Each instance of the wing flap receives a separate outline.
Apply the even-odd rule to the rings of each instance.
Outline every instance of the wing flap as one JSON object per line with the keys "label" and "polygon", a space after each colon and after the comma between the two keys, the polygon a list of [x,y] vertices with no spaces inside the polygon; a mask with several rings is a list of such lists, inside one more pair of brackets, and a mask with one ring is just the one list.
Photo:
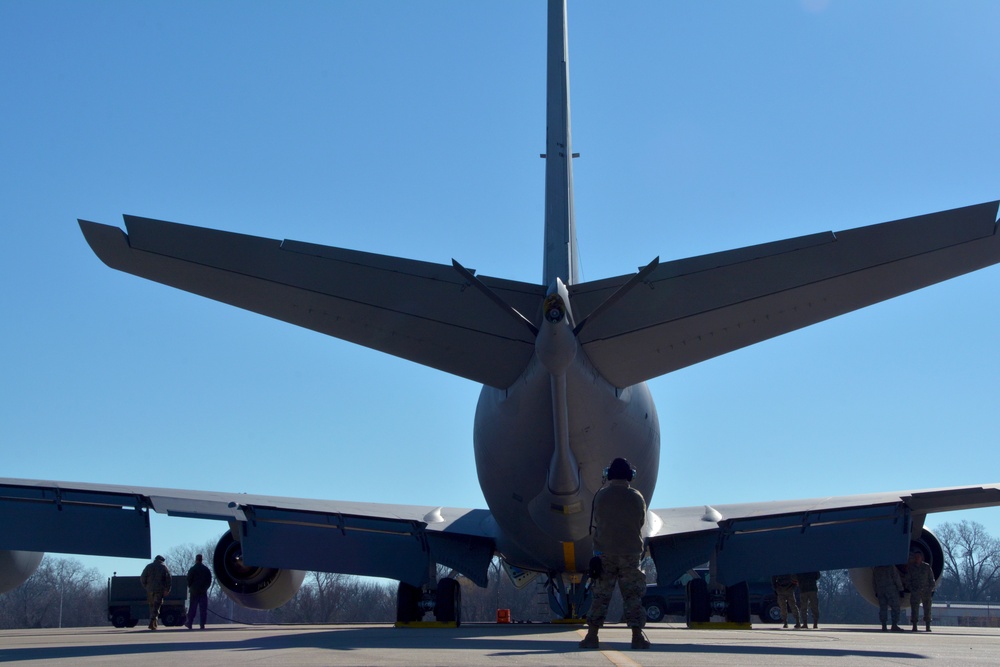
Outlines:
{"label": "wing flap", "polygon": [[668,583],[688,569],[705,562],[716,552],[719,582],[730,583],[781,573],[850,568],[905,562],[914,524],[921,525],[927,513],[1000,506],[1000,485],[991,485],[882,493],[798,500],[653,510],[660,520],[656,534],[649,538],[649,547],[657,567],[658,581]]}
{"label": "wing flap", "polygon": [[[582,346],[598,370],[616,386],[626,386],[969,272],[1000,262],[1000,241],[996,220],[998,201],[834,233],[821,234],[662,264],[645,281],[579,333]],[[587,313],[629,278],[623,277],[574,287],[574,306]]]}
{"label": "wing flap", "polygon": [[121,557],[148,557],[150,550],[150,532],[147,509],[139,495],[113,490],[100,492],[84,489],[0,484],[0,549],[81,554],[97,554]]}
{"label": "wing flap", "polygon": [[[477,290],[471,289],[451,266],[290,241],[280,241],[130,216],[125,216],[127,235],[115,227],[80,220],[81,227],[94,252],[110,267],[432,367],[501,389],[513,383],[534,352],[534,337]],[[482,280],[528,318],[536,317],[545,292],[540,286],[488,278]]]}
{"label": "wing flap", "polygon": [[318,500],[232,493],[17,479],[0,479],[0,549],[146,558],[151,557],[148,512],[229,522],[239,528],[245,561],[260,566],[324,571],[394,578],[417,585],[426,581],[432,561],[455,569],[484,586],[498,530],[488,510]]}

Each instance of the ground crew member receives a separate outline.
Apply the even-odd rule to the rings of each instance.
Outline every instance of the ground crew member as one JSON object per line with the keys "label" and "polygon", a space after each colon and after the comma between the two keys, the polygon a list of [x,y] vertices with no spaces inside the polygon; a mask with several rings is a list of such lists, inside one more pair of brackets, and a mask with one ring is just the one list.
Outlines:
{"label": "ground crew member", "polygon": [[192,629],[192,625],[196,614],[196,610],[200,608],[200,629],[205,629],[207,614],[207,605],[208,599],[207,594],[212,582],[212,574],[208,567],[203,564],[203,558],[202,554],[197,554],[195,564],[188,570],[187,579],[190,601],[189,609],[185,625],[188,629]]}
{"label": "ground crew member", "polygon": [[169,594],[171,585],[171,576],[164,563],[165,559],[162,555],[157,555],[154,560],[146,566],[140,576],[140,582],[147,593],[147,601],[149,606],[150,620],[148,630],[157,630],[157,620],[164,596]]}
{"label": "ground crew member", "polygon": [[796,579],[791,575],[772,575],[772,585],[777,597],[777,603],[781,613],[781,618],[784,628],[788,628],[787,618],[789,610],[793,613],[796,621],[794,628],[798,629],[804,627],[800,618],[799,606],[796,603],[795,594],[795,590],[797,583]]}
{"label": "ground crew member", "polygon": [[903,595],[903,584],[897,568],[893,565],[873,567],[873,580],[876,596],[879,602],[879,616],[882,626],[882,631],[887,631],[887,610],[891,608],[892,631],[901,633],[902,629],[898,625],[900,610],[900,599]]}
{"label": "ground crew member", "polygon": [[913,551],[907,568],[906,585],[910,592],[910,599],[912,631],[917,632],[918,615],[921,602],[923,603],[925,628],[927,632],[931,631],[931,617],[932,596],[936,588],[936,583],[931,566],[925,562],[921,551]]}
{"label": "ground crew member", "polygon": [[818,628],[819,609],[818,600],[818,579],[821,577],[820,572],[807,572],[805,573],[798,573],[796,577],[798,584],[800,595],[800,604],[801,624],[802,628],[808,628],[808,612],[811,611],[813,620],[813,628]]}
{"label": "ground crew member", "polygon": [[640,600],[645,591],[645,576],[639,567],[644,547],[642,528],[645,522],[646,504],[640,492],[630,486],[636,472],[625,458],[615,458],[605,472],[606,484],[596,493],[593,503],[592,527],[595,561],[592,568],[600,572],[592,584],[593,599],[588,618],[588,633],[579,644],[580,648],[599,649],[598,632],[604,623],[616,582],[622,594],[624,605],[624,620],[632,630],[631,649],[648,649],[651,645],[641,632],[646,618]]}

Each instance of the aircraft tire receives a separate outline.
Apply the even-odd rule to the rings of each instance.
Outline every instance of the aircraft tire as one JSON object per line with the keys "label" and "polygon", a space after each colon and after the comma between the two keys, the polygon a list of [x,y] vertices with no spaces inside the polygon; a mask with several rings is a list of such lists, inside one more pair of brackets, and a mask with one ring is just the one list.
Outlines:
{"label": "aircraft tire", "polygon": [[686,614],[688,623],[707,623],[711,617],[710,604],[706,580],[699,578],[695,578],[687,583],[687,597]]}
{"label": "aircraft tire", "polygon": [[408,623],[421,620],[422,614],[419,609],[419,604],[421,596],[421,589],[401,581],[398,586],[397,593],[397,610],[396,621],[400,623]]}
{"label": "aircraft tire", "polygon": [[443,578],[438,582],[436,602],[434,611],[436,619],[440,622],[454,622],[458,625],[461,625],[461,590],[460,586],[456,580],[452,578]]}
{"label": "aircraft tire", "polygon": [[726,590],[727,610],[727,621],[734,623],[750,623],[750,611],[749,588],[748,584],[744,581],[732,586],[728,586]]}

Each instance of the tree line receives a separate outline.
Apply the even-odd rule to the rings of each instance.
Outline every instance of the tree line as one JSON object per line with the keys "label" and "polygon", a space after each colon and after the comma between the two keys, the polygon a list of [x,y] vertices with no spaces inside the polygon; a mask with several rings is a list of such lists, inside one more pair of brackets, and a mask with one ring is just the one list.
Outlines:
{"label": "tree line", "polygon": [[[209,623],[392,623],[396,615],[396,583],[335,573],[309,572],[298,594],[284,606],[270,611],[248,610],[232,603],[214,581],[209,593]],[[79,560],[46,555],[37,570],[23,585],[0,596],[0,629],[74,627],[107,625],[107,581],[96,568],[86,568]],[[935,531],[944,551],[944,568],[935,601],[987,602],[1000,600],[1000,540],[988,534],[978,522],[943,523]],[[510,609],[513,621],[544,621],[552,618],[542,576],[520,590],[515,587],[495,559],[489,571],[489,585],[483,589],[461,578],[463,619],[472,622],[495,621],[497,609]],[[872,623],[873,608],[855,591],[846,570],[824,571],[819,588],[822,623]],[[215,543],[183,545],[164,554],[172,574],[183,576],[194,562],[194,555],[201,552],[210,563]],[[611,623],[621,616],[621,602],[617,591],[608,616]],[[650,560],[644,564],[651,582],[656,578]]]}

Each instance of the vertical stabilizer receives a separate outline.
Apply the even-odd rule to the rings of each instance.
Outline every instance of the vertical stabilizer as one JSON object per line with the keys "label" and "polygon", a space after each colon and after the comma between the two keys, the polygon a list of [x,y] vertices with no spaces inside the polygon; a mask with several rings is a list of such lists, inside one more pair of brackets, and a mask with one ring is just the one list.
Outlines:
{"label": "vertical stabilizer", "polygon": [[573,203],[572,152],[570,121],[568,52],[566,9],[566,0],[549,0],[548,7],[547,68],[547,117],[545,165],[545,217],[543,283],[550,288],[558,277],[566,284],[578,283],[579,274]]}

